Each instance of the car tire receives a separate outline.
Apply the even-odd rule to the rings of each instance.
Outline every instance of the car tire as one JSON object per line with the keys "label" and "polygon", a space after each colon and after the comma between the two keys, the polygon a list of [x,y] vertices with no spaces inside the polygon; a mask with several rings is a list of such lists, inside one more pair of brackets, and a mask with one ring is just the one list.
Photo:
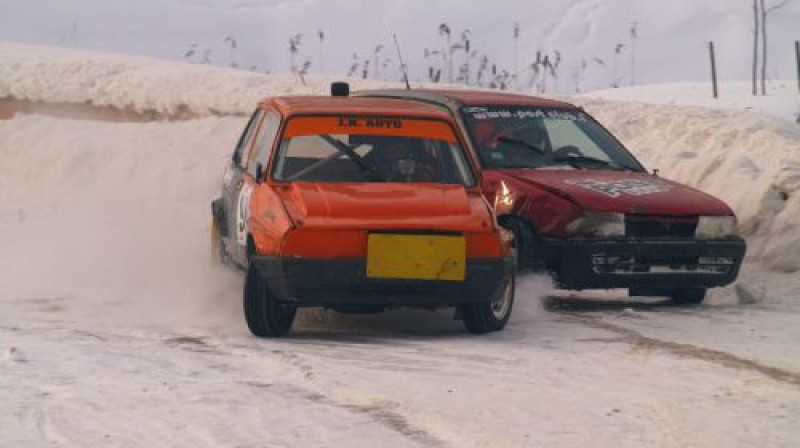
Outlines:
{"label": "car tire", "polygon": [[679,305],[699,305],[704,301],[707,290],[704,288],[681,288],[673,291],[670,296],[672,303]]}
{"label": "car tire", "polygon": [[244,288],[244,309],[246,322],[251,332],[257,337],[280,337],[286,335],[290,330],[296,315],[296,307],[280,303],[272,294],[269,289],[266,278],[261,274],[255,266],[251,263],[247,269]]}
{"label": "car tire", "polygon": [[515,269],[519,272],[527,271],[538,272],[545,272],[545,265],[541,250],[538,241],[538,237],[532,227],[521,219],[513,216],[509,216],[502,220],[501,225],[505,228],[513,233],[514,237],[513,247],[514,251]]}
{"label": "car tire", "polygon": [[467,331],[474,334],[483,334],[504,329],[510,317],[513,307],[515,292],[515,277],[513,273],[495,295],[491,301],[464,305],[460,308],[461,315]]}

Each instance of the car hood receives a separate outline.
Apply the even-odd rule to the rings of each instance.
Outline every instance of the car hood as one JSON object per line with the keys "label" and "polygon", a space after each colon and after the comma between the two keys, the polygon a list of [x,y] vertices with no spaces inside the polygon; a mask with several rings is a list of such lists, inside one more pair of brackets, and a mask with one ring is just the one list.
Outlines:
{"label": "car hood", "polygon": [[383,183],[336,184],[296,182],[283,192],[284,202],[295,223],[306,227],[364,229],[416,229],[465,232],[486,231],[492,228],[491,216],[480,193],[469,193],[462,185]]}
{"label": "car hood", "polygon": [[687,186],[645,173],[618,171],[551,169],[520,170],[502,170],[523,189],[527,186],[535,186],[567,198],[588,211],[664,215],[707,215],[711,216],[732,215],[732,211],[726,204],[712,196]]}

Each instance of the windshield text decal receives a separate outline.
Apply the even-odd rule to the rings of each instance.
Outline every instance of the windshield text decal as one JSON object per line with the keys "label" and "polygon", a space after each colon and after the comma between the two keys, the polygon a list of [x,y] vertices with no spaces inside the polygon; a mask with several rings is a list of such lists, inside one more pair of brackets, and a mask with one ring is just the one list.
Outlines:
{"label": "windshield text decal", "polygon": [[402,129],[404,124],[402,119],[377,117],[340,117],[338,121],[339,126],[349,128],[354,128],[363,127],[384,129],[382,128]]}
{"label": "windshield text decal", "polygon": [[476,120],[497,119],[541,119],[545,118],[559,120],[584,122],[588,120],[585,114],[581,112],[577,112],[561,110],[529,109],[501,110],[477,110],[471,109],[467,112],[471,114],[472,118]]}

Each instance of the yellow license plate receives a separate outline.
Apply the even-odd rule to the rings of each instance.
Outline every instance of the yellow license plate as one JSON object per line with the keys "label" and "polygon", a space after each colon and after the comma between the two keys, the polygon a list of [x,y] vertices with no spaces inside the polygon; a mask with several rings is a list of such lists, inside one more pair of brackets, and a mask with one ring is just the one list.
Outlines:
{"label": "yellow license plate", "polygon": [[463,281],[465,277],[466,244],[463,236],[417,235],[387,234],[369,234],[368,239],[367,262],[367,278],[436,280]]}

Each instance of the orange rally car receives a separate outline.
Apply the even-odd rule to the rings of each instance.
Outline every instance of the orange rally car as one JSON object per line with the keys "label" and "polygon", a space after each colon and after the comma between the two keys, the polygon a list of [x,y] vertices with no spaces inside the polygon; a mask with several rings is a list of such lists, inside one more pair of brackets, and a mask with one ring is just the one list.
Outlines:
{"label": "orange rally car", "polygon": [[344,312],[378,312],[391,307],[456,308],[470,333],[484,333],[503,329],[511,313],[514,297],[514,280],[510,233],[499,228],[492,209],[480,190],[480,178],[450,115],[434,106],[398,99],[293,96],[270,98],[260,103],[243,132],[224,175],[221,196],[212,203],[214,237],[219,257],[246,270],[244,293],[245,320],[254,335],[275,338],[289,332],[298,307],[324,307]]}

